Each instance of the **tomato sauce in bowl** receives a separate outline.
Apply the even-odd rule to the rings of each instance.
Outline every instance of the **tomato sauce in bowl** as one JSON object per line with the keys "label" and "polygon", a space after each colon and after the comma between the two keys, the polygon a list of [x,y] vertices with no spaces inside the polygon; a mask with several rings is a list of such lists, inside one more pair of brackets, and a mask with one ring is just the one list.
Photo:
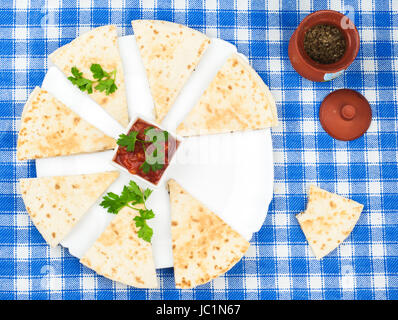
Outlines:
{"label": "tomato sauce in bowl", "polygon": [[[145,121],[139,118],[137,119],[128,131],[128,135],[132,132],[138,132],[136,141],[134,151],[128,151],[126,147],[119,145],[113,160],[114,162],[123,167],[132,174],[137,175],[155,185],[157,185],[168,166],[180,143],[179,141],[166,131],[162,130],[156,126]],[[149,140],[146,134],[147,130],[151,130],[151,129],[155,130],[154,134],[164,134],[165,137],[164,141],[156,142],[157,149],[162,155],[160,165],[155,166],[154,169],[150,168],[146,164],[146,170],[143,166],[146,161],[147,154],[155,150],[154,144],[150,142],[141,142]]]}

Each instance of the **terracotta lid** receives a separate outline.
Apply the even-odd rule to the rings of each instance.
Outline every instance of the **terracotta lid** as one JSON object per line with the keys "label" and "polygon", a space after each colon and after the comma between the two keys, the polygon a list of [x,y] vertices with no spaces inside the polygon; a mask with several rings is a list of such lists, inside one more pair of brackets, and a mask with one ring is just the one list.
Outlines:
{"label": "terracotta lid", "polygon": [[356,91],[348,89],[341,89],[333,92],[326,96],[320,107],[319,114],[320,121],[325,131],[331,136],[336,139],[346,141],[357,139],[365,133],[369,127],[371,122],[372,114],[370,106],[365,97]]}

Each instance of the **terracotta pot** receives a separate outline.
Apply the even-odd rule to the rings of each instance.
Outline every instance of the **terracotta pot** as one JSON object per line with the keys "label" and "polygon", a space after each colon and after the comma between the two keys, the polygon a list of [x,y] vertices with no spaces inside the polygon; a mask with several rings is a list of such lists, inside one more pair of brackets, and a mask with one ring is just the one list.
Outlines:
{"label": "terracotta pot", "polygon": [[[331,10],[321,10],[312,13],[304,18],[295,31],[290,39],[288,51],[290,61],[295,70],[302,76],[313,81],[329,81],[341,75],[348,66],[353,62],[357,55],[359,50],[360,42],[358,31],[352,21],[346,16],[339,12]],[[326,24],[333,25],[340,29],[346,41],[346,49],[342,58],[337,62],[329,64],[322,64],[312,60],[304,50],[304,38],[305,34],[309,29],[318,24]]]}

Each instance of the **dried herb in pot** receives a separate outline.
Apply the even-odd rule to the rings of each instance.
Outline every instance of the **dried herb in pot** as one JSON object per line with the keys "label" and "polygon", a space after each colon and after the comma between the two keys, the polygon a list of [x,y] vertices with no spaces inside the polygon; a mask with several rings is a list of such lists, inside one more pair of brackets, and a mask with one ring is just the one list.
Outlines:
{"label": "dried herb in pot", "polygon": [[311,28],[305,33],[304,40],[304,49],[310,58],[319,63],[324,64],[330,64],[336,62],[342,58],[346,49],[346,42],[344,36],[339,28],[333,25],[324,24],[320,24]]}

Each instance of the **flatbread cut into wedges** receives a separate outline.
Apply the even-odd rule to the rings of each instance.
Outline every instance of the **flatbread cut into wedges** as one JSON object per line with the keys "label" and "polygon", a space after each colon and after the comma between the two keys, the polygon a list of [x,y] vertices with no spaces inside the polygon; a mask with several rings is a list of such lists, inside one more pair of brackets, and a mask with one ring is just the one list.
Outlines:
{"label": "flatbread cut into wedges", "polygon": [[81,263],[100,274],[112,280],[117,281],[132,286],[140,288],[154,288],[158,287],[156,276],[156,271],[153,259],[151,244],[138,237],[138,231],[133,219],[137,214],[137,212],[125,206],[116,216],[80,261]]}
{"label": "flatbread cut into wedges", "polygon": [[204,52],[210,43],[210,39],[202,33],[195,30],[179,24],[165,21],[145,20],[134,20],[132,24],[137,43],[146,72],[155,106],[156,121],[161,122],[175,101],[180,91],[197,65]]}
{"label": "flatbread cut into wedges", "polygon": [[127,126],[129,121],[124,75],[121,57],[119,52],[117,32],[115,25],[107,25],[90,30],[69,43],[58,49],[49,55],[51,60],[67,77],[71,76],[71,67],[77,67],[84,77],[89,79],[93,79],[90,69],[92,64],[100,64],[104,71],[111,72],[116,69],[116,78],[115,82],[117,89],[113,94],[106,95],[105,91],[101,92],[93,88],[93,93],[88,95],[102,107],[123,126]]}
{"label": "flatbread cut into wedges", "polygon": [[198,102],[181,124],[177,127],[177,134],[184,136],[188,136],[206,134],[213,134],[266,128],[276,126],[278,122],[277,116],[276,105],[270,91],[256,71],[249,65],[247,61],[237,54],[233,54],[220,69]]}
{"label": "flatbread cut into wedges", "polygon": [[306,210],[296,216],[301,227],[308,241],[311,248],[317,259],[321,259],[336,248],[346,239],[353,229],[357,222],[363,209],[363,205],[354,201],[326,191],[312,185],[309,191],[309,198]]}
{"label": "flatbread cut into wedges", "polygon": [[24,108],[21,120],[21,128],[19,132],[17,146],[17,156],[18,160],[34,159],[83,153],[113,149],[116,145],[116,140],[106,135],[83,119],[45,90],[36,87],[30,96]]}
{"label": "flatbread cut into wedges", "polygon": [[175,281],[178,288],[192,288],[208,282],[224,273],[234,266],[242,257],[249,247],[249,242],[180,186],[175,180],[170,180],[168,184],[170,196],[171,208],[171,226]]}
{"label": "flatbread cut into wedges", "polygon": [[34,224],[48,244],[52,247],[56,246],[72,229],[79,220],[120,174],[116,171],[105,172],[89,174],[20,179],[20,186],[23,200],[26,208]]}

